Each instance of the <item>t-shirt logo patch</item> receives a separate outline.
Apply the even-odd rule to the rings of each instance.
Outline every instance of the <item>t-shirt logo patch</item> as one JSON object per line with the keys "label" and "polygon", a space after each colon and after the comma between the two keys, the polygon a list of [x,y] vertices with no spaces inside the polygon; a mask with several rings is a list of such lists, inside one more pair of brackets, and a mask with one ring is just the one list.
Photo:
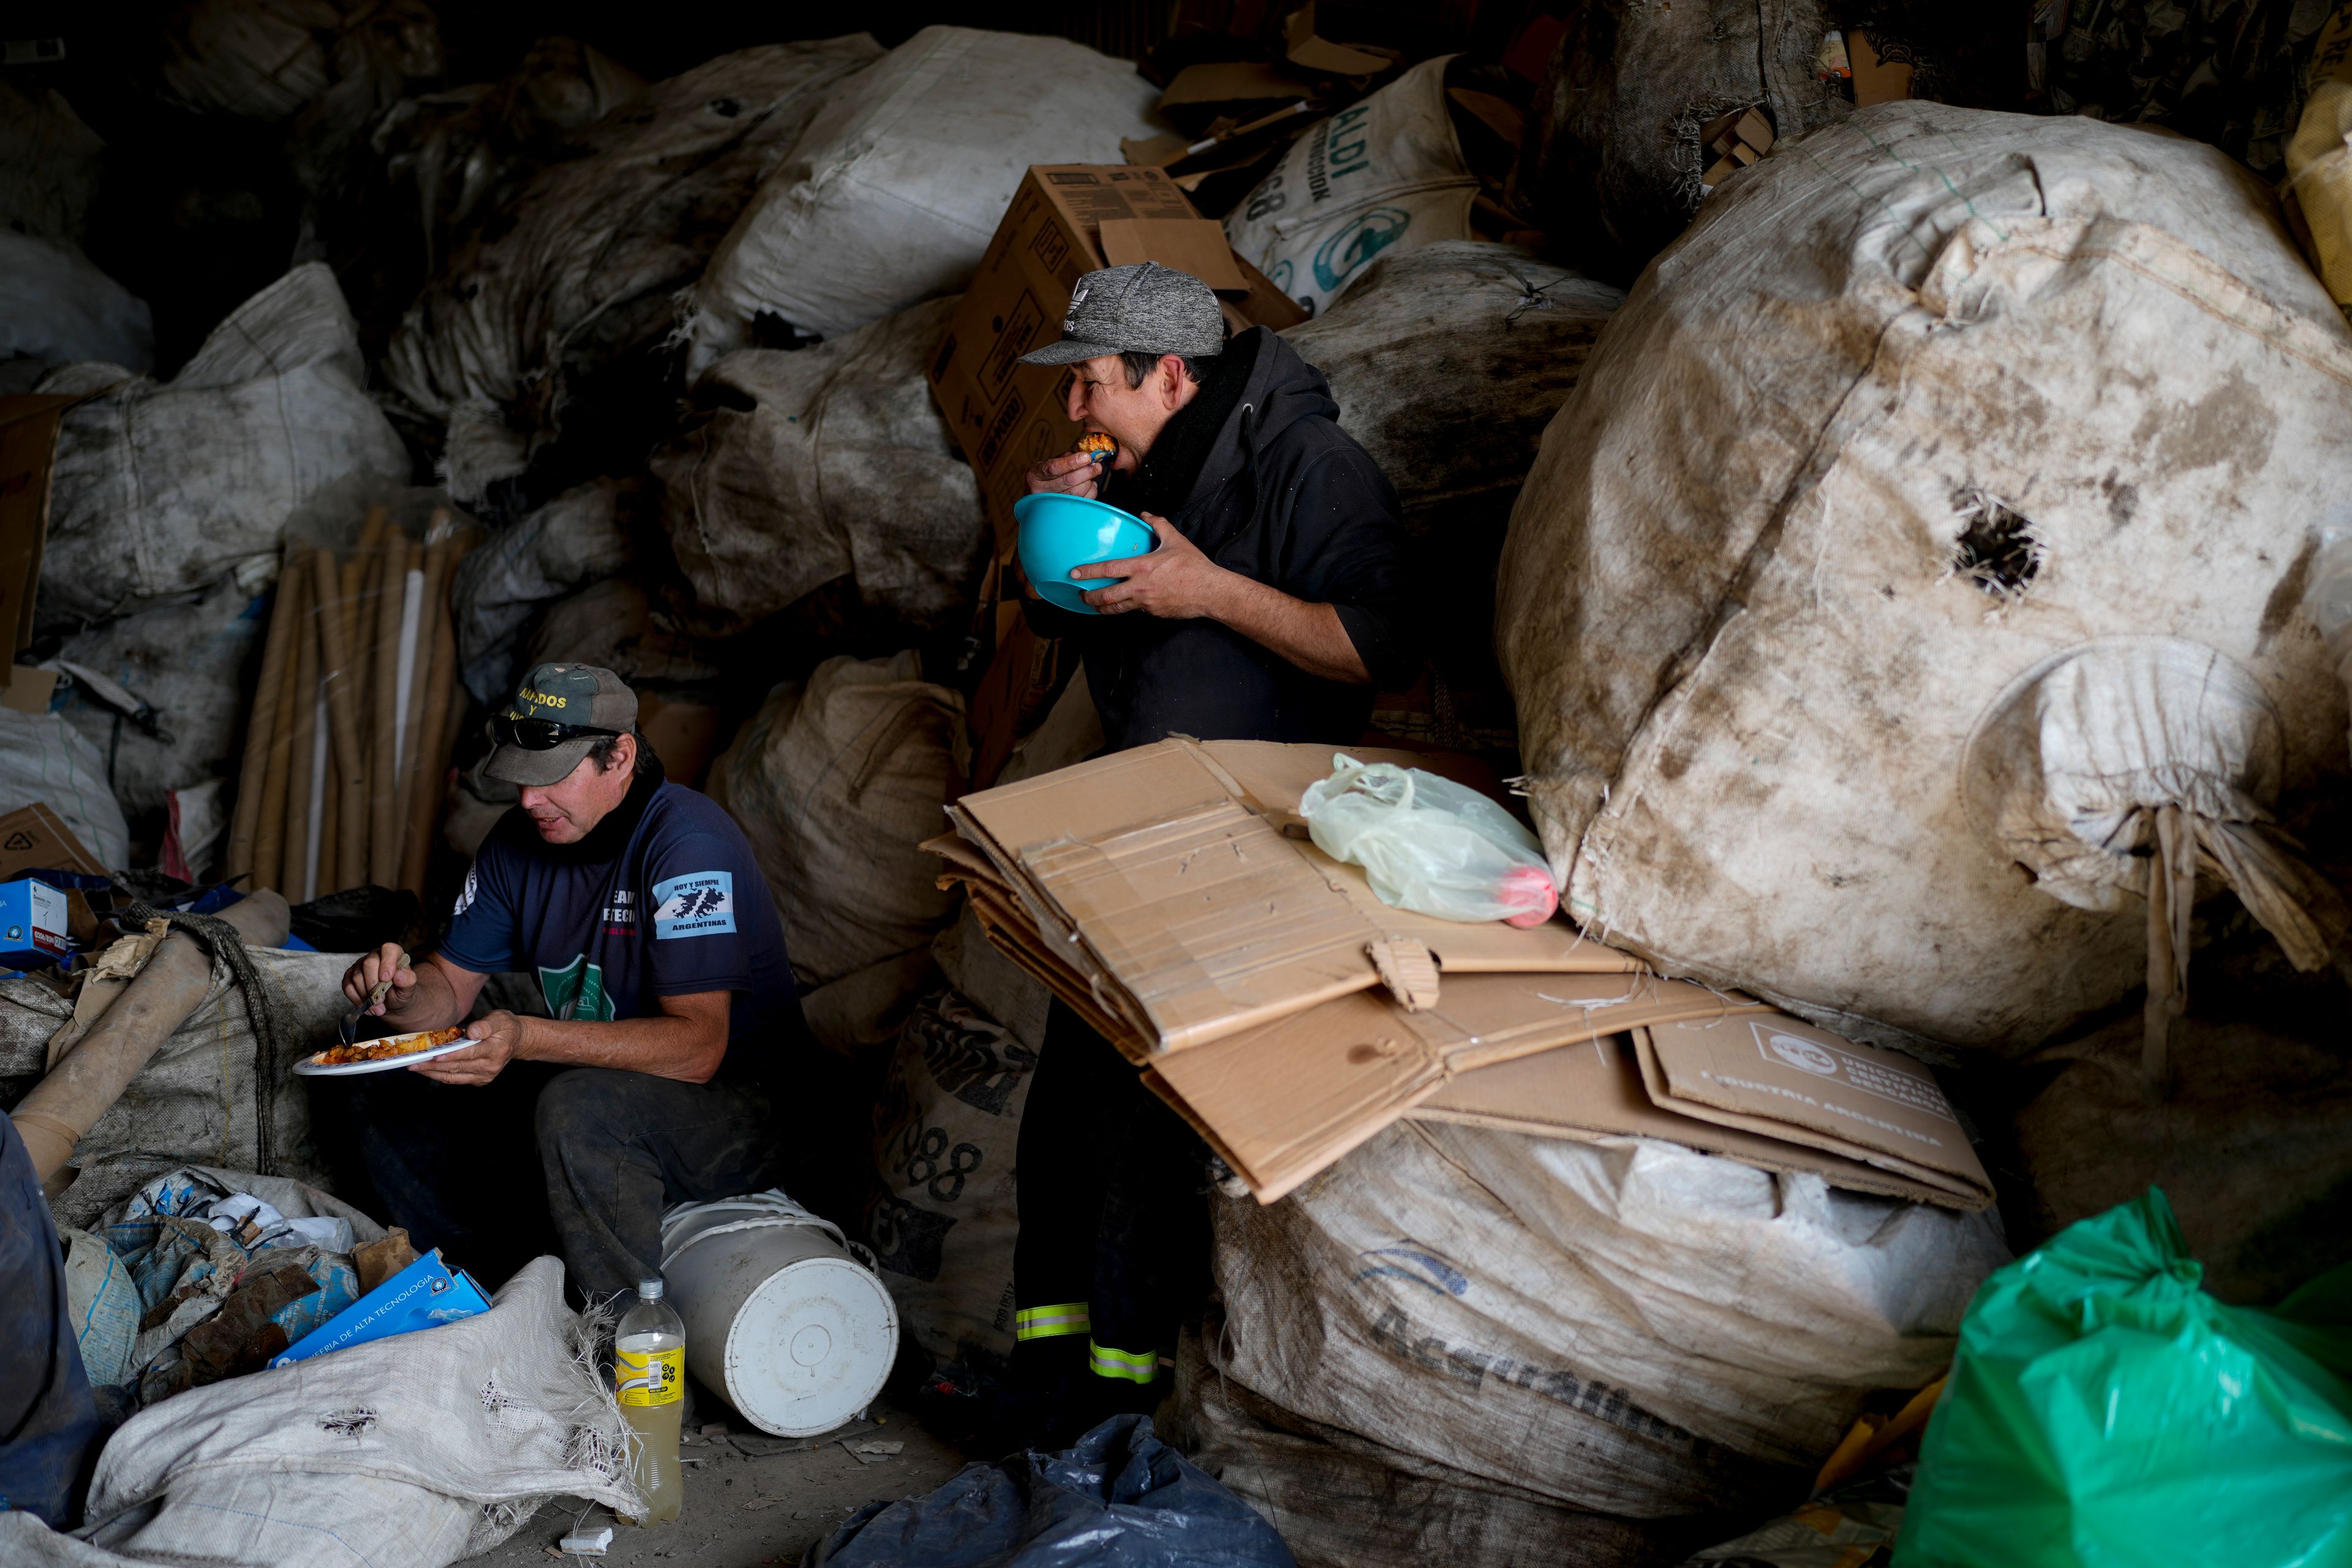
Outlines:
{"label": "t-shirt logo patch", "polygon": [[476,866],[469,866],[465,880],[452,912],[452,919],[462,917],[475,903],[478,891]]}
{"label": "t-shirt logo patch", "polygon": [[716,870],[688,874],[656,883],[653,889],[655,938],[658,940],[733,933],[736,930],[731,871]]}
{"label": "t-shirt logo patch", "polygon": [[602,966],[590,962],[583,953],[562,968],[537,967],[543,997],[552,1016],[560,1020],[614,1021],[617,1010],[604,988]]}

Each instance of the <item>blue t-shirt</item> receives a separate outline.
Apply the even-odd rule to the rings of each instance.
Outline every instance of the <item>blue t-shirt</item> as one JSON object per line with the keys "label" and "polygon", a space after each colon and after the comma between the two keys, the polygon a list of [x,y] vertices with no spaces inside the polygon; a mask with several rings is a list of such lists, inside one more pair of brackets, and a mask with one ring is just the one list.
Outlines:
{"label": "blue t-shirt", "polygon": [[733,992],[728,1057],[722,1071],[731,1077],[769,1078],[808,1039],[778,915],[763,875],[740,827],[714,801],[694,790],[666,782],[654,789],[619,851],[583,858],[578,846],[548,846],[520,807],[503,816],[486,838],[467,876],[439,955],[474,973],[535,972],[549,1010],[556,1018],[594,1021],[657,1016],[659,996],[722,991]]}

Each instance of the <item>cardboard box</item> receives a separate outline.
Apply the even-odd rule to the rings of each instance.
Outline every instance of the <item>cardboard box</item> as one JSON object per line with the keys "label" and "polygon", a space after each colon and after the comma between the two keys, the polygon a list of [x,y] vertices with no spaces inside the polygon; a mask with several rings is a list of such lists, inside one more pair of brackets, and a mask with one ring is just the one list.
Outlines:
{"label": "cardboard box", "polygon": [[424,1255],[268,1363],[273,1370],[340,1349],[444,1325],[489,1310],[488,1294],[464,1270],[447,1268],[436,1249]]}
{"label": "cardboard box", "polygon": [[23,970],[50,965],[63,959],[69,951],[68,896],[37,879],[21,878],[0,883],[0,969]]}
{"label": "cardboard box", "polygon": [[[1409,1116],[1582,1141],[1623,1136],[1660,1138],[1779,1173],[1811,1172],[1841,1188],[1973,1211],[1995,1201],[1991,1184],[1945,1105],[1930,1069],[1915,1060],[1843,1040],[1779,1013],[1765,1011],[1712,1020],[1658,1023],[1459,1074],[1412,1107]],[[1899,1109],[1882,1115],[1874,1099],[1819,1068],[1847,1058],[1859,1064],[1860,1080],[1893,1088]],[[1676,1094],[1675,1079],[1746,1107],[1738,1110]],[[1859,1118],[1821,1110],[1824,1101],[1861,1109]],[[1782,1056],[1791,1050],[1810,1066],[1794,1068]],[[1824,1136],[1817,1127],[1832,1119],[1839,1131]]]}
{"label": "cardboard box", "polygon": [[0,879],[12,879],[31,871],[59,870],[102,877],[108,874],[54,811],[44,803],[35,803],[0,816]]}
{"label": "cardboard box", "polygon": [[[1376,985],[1410,1008],[1442,1005],[1445,975],[1475,973],[1628,974],[1641,968],[1634,959],[1591,941],[1562,919],[1529,930],[1447,921],[1381,903],[1359,868],[1333,861],[1294,830],[1302,790],[1331,770],[1332,750],[1318,745],[1168,740],[961,798],[949,814],[970,854],[947,858],[947,880],[972,885],[1003,920],[1024,922],[1054,967],[1047,971],[1111,1021],[1104,1032],[1139,1060],[1193,1047]],[[1430,767],[1428,754],[1358,752],[1359,757]]]}
{"label": "cardboard box", "polygon": [[82,395],[21,395],[0,396],[0,636],[7,638],[1,668],[13,668],[13,656],[32,641],[36,596],[47,526],[56,440],[66,412],[83,399]]}

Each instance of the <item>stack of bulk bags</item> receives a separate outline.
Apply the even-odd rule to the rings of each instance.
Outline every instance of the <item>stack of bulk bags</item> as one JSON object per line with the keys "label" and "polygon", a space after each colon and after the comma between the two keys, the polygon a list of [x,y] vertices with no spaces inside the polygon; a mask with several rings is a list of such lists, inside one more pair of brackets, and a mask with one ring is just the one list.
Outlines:
{"label": "stack of bulk bags", "polygon": [[2178,988],[2196,876],[2233,890],[2302,968],[2321,963],[2341,925],[2341,905],[2279,833],[2337,797],[2345,780],[2345,698],[2321,639],[2298,608],[2323,521],[2352,489],[2352,335],[2279,225],[2270,192],[2211,148],[2138,129],[1902,103],[1868,109],[1735,176],[1632,293],[1550,429],[1512,521],[1497,595],[1498,647],[1519,709],[1532,810],[1575,918],[1674,973],[1748,991],[1857,1037],[2018,1050],[2150,980]]}
{"label": "stack of bulk bags", "polygon": [[1444,80],[1451,55],[1423,61],[1381,89],[1323,121],[1296,143],[1278,167],[1225,220],[1232,247],[1312,314],[1328,308],[1379,256],[1472,237],[1468,218],[1481,184],[1464,158],[1451,118]]}
{"label": "stack of bulk bags", "polygon": [[[1427,1488],[1448,1531],[1476,1530],[1485,1560],[1521,1561],[1537,1547],[1608,1564],[1671,1561],[1729,1513],[1765,1510],[1801,1489],[1877,1389],[1922,1387],[1943,1371],[1975,1287],[2009,1258],[1994,1217],[1833,1190],[1817,1173],[1775,1173],[1656,1140],[1615,1137],[1586,1144],[1469,1127],[1412,1121],[1389,1130],[1281,1203],[1215,1203],[1215,1272],[1224,1316],[1186,1371],[1186,1410],[1233,1459],[1221,1478],[1265,1509],[1305,1563],[1349,1560],[1337,1547],[1365,1505],[1303,1495],[1252,1463],[1302,1447],[1310,1471],[1387,1473],[1407,1492]],[[1373,1505],[1384,1531],[1407,1541],[1428,1528],[1401,1510]],[[1394,1550],[1369,1560],[1414,1560]]]}
{"label": "stack of bulk bags", "polygon": [[[507,217],[464,246],[404,316],[383,361],[384,380],[420,412],[445,421],[470,408],[460,426],[517,432],[508,468],[519,473],[537,443],[557,434],[577,392],[608,367],[660,342],[673,327],[673,295],[694,281],[760,183],[792,150],[829,88],[882,57],[872,37],[861,34],[828,40],[765,46],[723,56],[663,81],[577,135],[559,161],[531,179]],[[478,486],[453,487],[461,500],[475,500]]]}
{"label": "stack of bulk bags", "polygon": [[722,353],[760,342],[759,326],[779,340],[791,334],[836,335],[968,284],[1029,165],[1122,163],[1121,139],[1149,137],[1160,129],[1150,119],[1157,90],[1127,63],[1059,38],[936,26],[924,28],[866,72],[835,90],[728,235],[691,298],[688,375],[698,375]]}

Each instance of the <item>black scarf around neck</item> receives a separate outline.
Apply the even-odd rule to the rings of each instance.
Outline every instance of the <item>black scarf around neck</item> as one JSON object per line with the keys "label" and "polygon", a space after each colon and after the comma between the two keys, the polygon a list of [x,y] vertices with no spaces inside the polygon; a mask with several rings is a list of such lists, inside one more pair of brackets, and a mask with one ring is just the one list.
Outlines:
{"label": "black scarf around neck", "polygon": [[1188,502],[1222,432],[1246,388],[1257,353],[1259,339],[1252,335],[1235,339],[1206,365],[1201,392],[1170,419],[1131,476],[1120,476],[1109,500],[1133,512],[1148,511],[1172,520]]}
{"label": "black scarf around neck", "polygon": [[568,844],[538,843],[539,852],[563,864],[592,865],[615,860],[625,848],[654,794],[666,782],[665,771],[659,760],[640,738],[637,771],[625,798],[580,840]]}

